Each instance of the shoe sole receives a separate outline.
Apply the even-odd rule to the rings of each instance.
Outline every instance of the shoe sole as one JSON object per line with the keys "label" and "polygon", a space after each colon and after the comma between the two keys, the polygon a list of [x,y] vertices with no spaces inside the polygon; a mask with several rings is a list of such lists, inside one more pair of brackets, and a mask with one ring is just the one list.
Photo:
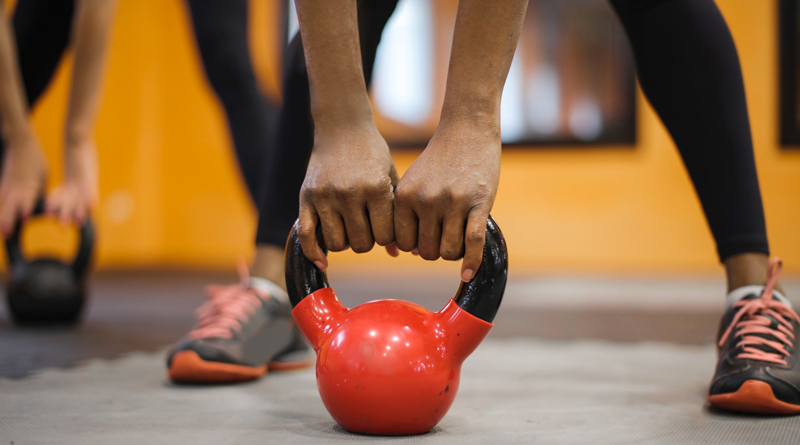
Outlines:
{"label": "shoe sole", "polygon": [[758,380],[746,380],[736,392],[716,395],[709,395],[707,399],[710,404],[714,406],[725,410],[751,414],[794,415],[800,414],[800,405],[795,405],[778,400],[769,384]]}
{"label": "shoe sole", "polygon": [[173,356],[170,367],[167,372],[169,379],[176,383],[191,383],[218,384],[243,382],[257,379],[268,373],[269,369],[275,372],[287,372],[306,368],[314,364],[313,357],[305,360],[294,362],[271,362],[267,365],[253,367],[242,365],[216,362],[203,360],[196,352],[187,350],[178,352]]}

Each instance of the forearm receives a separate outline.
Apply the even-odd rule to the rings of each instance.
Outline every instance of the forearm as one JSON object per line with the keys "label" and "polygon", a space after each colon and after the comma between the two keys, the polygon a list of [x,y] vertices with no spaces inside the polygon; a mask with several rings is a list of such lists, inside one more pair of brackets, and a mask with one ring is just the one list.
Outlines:
{"label": "forearm", "polygon": [[355,123],[367,123],[373,121],[363,74],[359,42],[356,0],[297,0],[296,4],[305,53],[311,94],[312,114],[318,130],[332,128],[350,127]]}
{"label": "forearm", "polygon": [[[30,130],[28,116],[28,109],[19,67],[14,40],[10,25],[2,4],[0,2],[0,133],[5,141],[18,140],[30,137]],[[27,144],[13,144],[6,144],[12,147],[23,147]]]}
{"label": "forearm", "polygon": [[444,125],[455,122],[467,122],[493,128],[499,133],[500,115],[500,105],[503,87],[510,67],[521,30],[528,0],[460,0],[455,28],[445,96],[441,119]]}
{"label": "forearm", "polygon": [[116,0],[80,0],[77,5],[76,17],[73,27],[73,40],[75,55],[67,116],[65,128],[66,147],[80,144],[72,144],[71,141],[81,141],[91,136],[99,103],[101,81],[103,74],[106,51],[108,44],[108,37],[116,5]]}

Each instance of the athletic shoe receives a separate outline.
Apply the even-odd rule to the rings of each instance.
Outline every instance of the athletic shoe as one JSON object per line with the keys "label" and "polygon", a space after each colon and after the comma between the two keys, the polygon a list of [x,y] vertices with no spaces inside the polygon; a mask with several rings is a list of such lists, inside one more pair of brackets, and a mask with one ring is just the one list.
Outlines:
{"label": "athletic shoe", "polygon": [[210,286],[206,289],[210,299],[196,311],[198,321],[193,330],[170,350],[167,361],[168,375],[172,381],[180,383],[230,383],[252,380],[260,377],[270,371],[286,371],[305,368],[314,364],[314,353],[302,337],[291,316],[291,307],[284,291],[272,282],[259,278],[249,279],[244,274],[242,283],[228,286]]}
{"label": "athletic shoe", "polygon": [[774,289],[782,267],[780,259],[773,259],[769,265],[767,286],[748,286],[734,290],[728,297],[728,306],[720,324],[719,349],[719,359],[708,397],[709,404],[722,409],[747,413],[766,414],[800,414],[800,341],[796,337],[800,331],[800,318],[786,298]]}

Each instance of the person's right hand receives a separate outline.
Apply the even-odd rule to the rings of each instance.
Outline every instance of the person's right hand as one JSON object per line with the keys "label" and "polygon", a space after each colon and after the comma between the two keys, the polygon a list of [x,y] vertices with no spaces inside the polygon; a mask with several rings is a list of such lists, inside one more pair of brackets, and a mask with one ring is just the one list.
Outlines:
{"label": "person's right hand", "polygon": [[18,218],[24,220],[30,216],[38,199],[42,196],[46,183],[46,166],[39,143],[34,136],[27,136],[18,141],[8,141],[3,161],[2,173],[0,173],[0,232],[7,238],[12,232],[17,222]]}
{"label": "person's right hand", "polygon": [[394,246],[394,218],[393,211],[394,187],[398,181],[398,176],[386,143],[371,121],[360,125],[343,125],[327,131],[318,127],[315,133],[315,144],[301,191],[298,234],[305,256],[323,270],[327,269],[327,259],[317,241],[316,226],[320,223],[326,247],[332,251],[342,251],[349,247],[358,253],[368,252],[377,243],[382,246],[386,246],[389,253],[396,257],[397,250]]}

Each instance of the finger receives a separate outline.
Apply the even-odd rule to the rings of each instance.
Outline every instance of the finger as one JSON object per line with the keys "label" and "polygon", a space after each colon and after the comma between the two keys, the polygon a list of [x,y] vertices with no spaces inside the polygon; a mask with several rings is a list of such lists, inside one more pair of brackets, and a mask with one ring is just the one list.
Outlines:
{"label": "finger", "polygon": [[319,245],[316,235],[316,227],[319,221],[318,215],[313,207],[309,205],[302,205],[300,209],[297,233],[305,256],[317,266],[321,270],[326,270],[328,265],[326,256]]}
{"label": "finger", "polygon": [[328,249],[335,252],[342,251],[349,247],[344,223],[341,215],[337,212],[330,208],[318,208],[317,211],[319,215],[319,223],[322,229],[324,241]]}
{"label": "finger", "polygon": [[85,219],[88,212],[88,204],[85,200],[81,199],[75,206],[74,215],[75,222],[79,225],[83,225]]}
{"label": "finger", "polygon": [[73,193],[66,193],[63,195],[63,199],[58,210],[59,218],[59,222],[63,225],[69,224],[71,222],[74,210],[75,204],[75,199]]}
{"label": "finger", "polygon": [[398,249],[407,252],[414,250],[417,246],[418,222],[416,213],[408,206],[399,205],[395,200],[394,220],[395,242]]}
{"label": "finger", "polygon": [[465,248],[465,252],[461,270],[462,281],[468,281],[473,278],[482,261],[484,243],[485,243],[487,219],[488,219],[488,211],[480,209],[473,209],[468,216],[464,238]]}
{"label": "finger", "polygon": [[395,258],[399,256],[399,251],[395,243],[391,243],[385,247],[387,254]]}
{"label": "finger", "polygon": [[53,192],[48,195],[45,201],[45,213],[50,216],[54,216],[57,215],[58,209],[60,206],[62,192],[60,188],[56,188]]}
{"label": "finger", "polygon": [[389,190],[384,194],[367,200],[367,205],[369,220],[374,240],[378,245],[385,246],[395,242],[394,213],[393,192]]}
{"label": "finger", "polygon": [[418,213],[419,221],[418,250],[421,257],[426,260],[433,261],[440,257],[441,232],[442,230],[441,222],[439,215],[429,210]]}
{"label": "finger", "polygon": [[0,229],[6,238],[11,235],[11,233],[16,223],[17,208],[17,204],[13,196],[9,196],[0,211]]}
{"label": "finger", "polygon": [[34,210],[36,203],[36,195],[32,194],[29,194],[23,198],[19,205],[19,215],[22,221],[26,221],[32,214]]}
{"label": "finger", "polygon": [[463,255],[464,249],[464,241],[465,215],[461,212],[446,215],[442,227],[442,233],[440,249],[441,257],[446,260],[453,261],[460,259]]}
{"label": "finger", "polygon": [[370,227],[370,221],[366,211],[366,203],[362,203],[363,207],[351,207],[346,211],[341,213],[343,217],[348,241],[352,250],[357,253],[365,253],[370,251],[374,245],[374,240],[372,235],[372,231]]}

